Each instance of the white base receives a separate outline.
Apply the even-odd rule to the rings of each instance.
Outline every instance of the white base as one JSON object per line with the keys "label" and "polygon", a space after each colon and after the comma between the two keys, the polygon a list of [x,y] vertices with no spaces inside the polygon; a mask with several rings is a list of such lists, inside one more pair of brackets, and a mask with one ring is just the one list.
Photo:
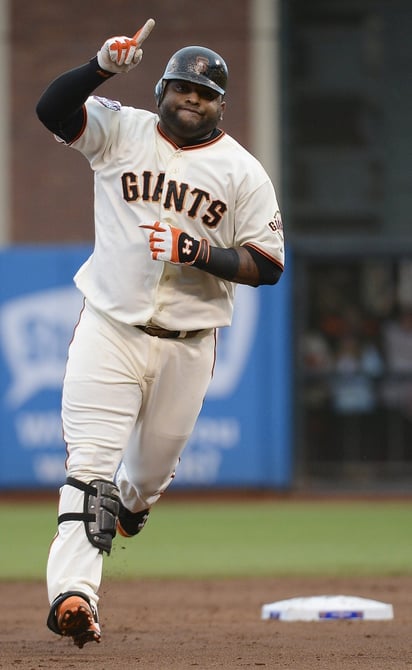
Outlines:
{"label": "white base", "polygon": [[271,619],[283,621],[316,621],[339,620],[391,620],[394,616],[392,605],[360,597],[337,595],[325,595],[321,596],[294,598],[262,605],[261,619]]}

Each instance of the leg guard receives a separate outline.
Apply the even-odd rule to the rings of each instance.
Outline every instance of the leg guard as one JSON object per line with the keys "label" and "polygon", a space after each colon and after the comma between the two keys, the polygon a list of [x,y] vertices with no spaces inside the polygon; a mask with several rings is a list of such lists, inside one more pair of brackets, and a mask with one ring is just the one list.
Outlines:
{"label": "leg guard", "polygon": [[84,521],[87,536],[91,544],[96,547],[102,552],[105,551],[109,556],[111,549],[112,541],[116,533],[116,526],[119,509],[119,499],[117,487],[111,482],[103,480],[93,480],[90,484],[86,484],[72,477],[68,477],[65,483],[83,491],[85,495],[83,513],[66,513],[59,516],[58,521],[59,524],[65,521],[79,520]]}

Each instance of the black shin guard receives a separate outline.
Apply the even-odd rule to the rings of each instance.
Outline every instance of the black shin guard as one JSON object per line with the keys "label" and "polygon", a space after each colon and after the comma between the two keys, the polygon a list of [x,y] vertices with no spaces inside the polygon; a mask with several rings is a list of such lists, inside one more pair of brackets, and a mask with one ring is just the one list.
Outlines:
{"label": "black shin guard", "polygon": [[110,554],[113,539],[116,533],[116,525],[119,512],[119,499],[117,487],[111,482],[103,480],[94,480],[88,484],[69,476],[66,481],[66,484],[84,491],[84,507],[82,513],[73,512],[61,514],[58,518],[58,524],[67,521],[79,520],[84,522],[86,533],[90,543],[101,551]]}

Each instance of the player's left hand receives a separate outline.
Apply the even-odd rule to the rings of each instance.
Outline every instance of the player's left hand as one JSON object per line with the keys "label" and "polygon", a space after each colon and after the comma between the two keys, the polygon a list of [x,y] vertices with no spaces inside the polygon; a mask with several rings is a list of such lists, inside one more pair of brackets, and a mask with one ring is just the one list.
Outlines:
{"label": "player's left hand", "polygon": [[201,257],[208,256],[209,252],[209,244],[207,240],[203,238],[199,241],[186,233],[180,229],[169,224],[157,221],[153,224],[140,224],[140,228],[151,230],[149,237],[149,244],[153,260],[165,261],[177,264],[195,264]]}
{"label": "player's left hand", "polygon": [[142,28],[137,31],[133,37],[120,36],[110,38],[106,40],[97,54],[98,65],[104,70],[113,74],[122,73],[126,73],[139,64],[142,58],[143,54],[141,47],[144,41],[150,34],[155,24],[154,19],[148,19]]}

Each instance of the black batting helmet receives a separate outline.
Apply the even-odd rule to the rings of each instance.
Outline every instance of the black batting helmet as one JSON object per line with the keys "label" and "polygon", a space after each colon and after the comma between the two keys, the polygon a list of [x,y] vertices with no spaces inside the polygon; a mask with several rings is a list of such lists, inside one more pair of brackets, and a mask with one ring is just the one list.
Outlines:
{"label": "black batting helmet", "polygon": [[160,105],[163,95],[166,81],[174,79],[188,81],[208,87],[220,94],[225,95],[228,75],[228,70],[225,62],[220,55],[208,48],[199,46],[187,46],[176,52],[170,59],[167,64],[162,77],[155,86],[155,97],[157,105]]}

